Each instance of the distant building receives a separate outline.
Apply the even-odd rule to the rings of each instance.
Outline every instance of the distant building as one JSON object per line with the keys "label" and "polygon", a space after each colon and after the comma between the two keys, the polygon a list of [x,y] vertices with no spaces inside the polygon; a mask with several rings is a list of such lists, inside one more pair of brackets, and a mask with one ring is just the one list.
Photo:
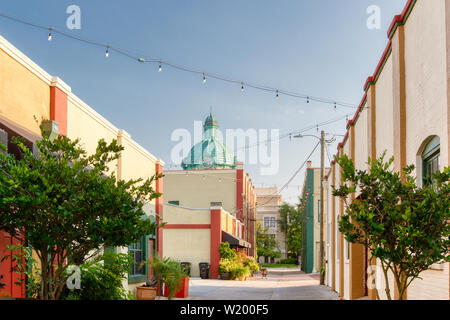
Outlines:
{"label": "distant building", "polygon": [[199,267],[200,262],[210,263],[211,267],[210,274],[211,278],[218,278],[218,265],[220,258],[218,249],[221,242],[229,242],[232,247],[245,251],[248,256],[255,256],[255,200],[254,188],[248,175],[243,168],[243,163],[237,162],[234,155],[217,137],[218,125],[217,120],[210,114],[205,120],[204,127],[203,140],[192,148],[189,154],[182,162],[182,170],[165,171],[164,184],[164,195],[165,203],[163,220],[167,223],[163,230],[162,252],[165,257],[169,257],[192,264],[191,275],[197,278],[200,274]]}
{"label": "distant building", "polygon": [[[301,196],[303,200],[303,206],[305,214],[302,226],[302,240],[301,269],[302,270],[307,273],[315,273],[320,271],[319,257],[320,249],[320,212],[321,208],[320,195],[320,187],[321,183],[320,174],[320,168],[313,168],[310,160],[308,162]],[[328,168],[323,171],[328,171]]]}
{"label": "distant building", "polygon": [[280,218],[279,209],[282,201],[282,197],[279,193],[277,187],[267,187],[265,188],[255,188],[256,198],[257,203],[256,208],[256,220],[261,223],[263,228],[268,227],[268,233],[275,238],[279,245],[281,257],[276,259],[270,258],[258,257],[258,263],[274,263],[287,258],[286,243],[285,233],[281,232],[279,222]]}

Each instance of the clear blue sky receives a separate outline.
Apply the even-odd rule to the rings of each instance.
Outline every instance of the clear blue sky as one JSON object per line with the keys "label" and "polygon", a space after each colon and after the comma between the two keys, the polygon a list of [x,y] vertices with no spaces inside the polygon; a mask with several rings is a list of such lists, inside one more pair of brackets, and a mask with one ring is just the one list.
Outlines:
{"label": "clear blue sky", "polygon": [[[0,10],[43,24],[67,31],[75,35],[100,41],[158,58],[246,81],[320,97],[358,104],[363,96],[362,88],[367,76],[372,74],[387,43],[386,33],[394,15],[401,12],[407,0],[284,0],[280,1],[242,0],[215,1],[209,0],[110,1],[90,0],[69,1],[63,0],[16,0],[1,2]],[[300,100],[282,96],[277,102],[272,94],[248,88],[243,95],[239,86],[210,79],[203,85],[200,76],[167,69],[158,74],[156,65],[133,62],[112,52],[107,60],[103,48],[93,47],[54,35],[52,42],[47,42],[47,31],[34,29],[0,18],[0,34],[51,74],[59,77],[71,86],[74,93],[115,125],[129,132],[135,140],[155,155],[170,164],[170,152],[175,143],[170,141],[172,130],[179,128],[193,129],[193,120],[204,120],[211,106],[221,128],[276,128],[285,133],[347,114],[348,109],[314,103],[306,104]],[[296,170],[315,145],[316,140],[304,138],[280,141],[280,172],[272,176],[260,176],[258,166],[247,166],[254,184],[283,185]],[[66,30],[66,9],[71,3],[81,7],[81,30]],[[366,27],[367,7],[374,4],[381,8],[381,30],[370,30]],[[304,178],[302,171],[283,194],[287,201],[294,202]],[[345,120],[321,129],[337,134],[345,134]],[[312,158],[314,166],[319,166],[319,151]],[[329,148],[334,155],[338,141]]]}

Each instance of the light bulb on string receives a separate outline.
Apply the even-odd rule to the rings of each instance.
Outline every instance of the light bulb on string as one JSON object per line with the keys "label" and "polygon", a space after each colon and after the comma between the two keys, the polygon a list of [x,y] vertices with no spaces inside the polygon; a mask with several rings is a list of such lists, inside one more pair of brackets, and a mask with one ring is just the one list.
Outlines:
{"label": "light bulb on string", "polygon": [[278,101],[279,97],[279,92],[280,91],[276,90],[276,98]]}
{"label": "light bulb on string", "polygon": [[319,126],[317,124],[316,129],[318,133],[319,131]]}
{"label": "light bulb on string", "polygon": [[244,84],[242,81],[241,86],[241,92],[244,92]]}
{"label": "light bulb on string", "polygon": [[48,41],[51,41],[52,39],[52,28],[49,28]]}
{"label": "light bulb on string", "polygon": [[311,103],[310,102],[309,97],[307,97],[307,104]]}
{"label": "light bulb on string", "polygon": [[334,110],[338,109],[337,108],[337,103],[335,101],[334,106]]}
{"label": "light bulb on string", "polygon": [[162,71],[162,67],[161,60],[159,63],[158,72],[161,72]]}
{"label": "light bulb on string", "polygon": [[203,74],[203,78],[202,79],[203,83],[206,83],[206,76],[204,72]]}
{"label": "light bulb on string", "polygon": [[105,56],[108,57],[109,57],[109,46],[107,46],[106,49]]}

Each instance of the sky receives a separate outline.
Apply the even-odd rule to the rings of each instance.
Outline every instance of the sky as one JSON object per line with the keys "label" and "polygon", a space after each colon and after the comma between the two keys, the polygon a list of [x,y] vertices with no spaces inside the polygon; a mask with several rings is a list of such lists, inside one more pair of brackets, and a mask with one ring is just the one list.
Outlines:
{"label": "sky", "polygon": [[[230,0],[226,1],[210,0],[141,0],[119,1],[89,0],[70,1],[62,0],[16,0],[0,2],[0,11],[67,32],[75,36],[94,40],[144,55],[246,82],[352,104],[358,106],[363,96],[363,86],[367,77],[372,75],[387,44],[387,31],[394,16],[402,11],[407,0]],[[166,163],[167,170],[175,168],[170,152],[178,143],[170,139],[174,131],[183,127],[193,133],[195,121],[203,121],[212,109],[221,129],[278,129],[281,135],[341,117],[340,121],[304,133],[320,136],[320,130],[324,130],[331,136],[336,135],[337,141],[328,146],[330,156],[335,155],[337,145],[345,132],[345,114],[354,114],[355,109],[334,106],[281,95],[277,100],[274,93],[247,88],[242,93],[240,84],[232,84],[209,78],[203,84],[201,75],[178,71],[164,66],[162,72],[157,71],[158,65],[133,61],[113,52],[106,58],[104,48],[84,44],[54,34],[51,42],[47,40],[48,31],[35,29],[0,17],[0,34],[50,74],[59,77],[70,86],[76,95],[117,127],[126,130],[135,141]],[[313,138],[291,139],[287,137],[279,141],[279,168],[274,174],[266,175],[261,174],[262,163],[248,164],[249,153],[244,160],[246,170],[256,186],[283,186],[293,175],[308,156],[318,141]],[[303,185],[305,169],[301,171],[281,194],[286,202],[295,203]],[[72,4],[81,8],[81,29],[67,30],[66,21],[69,16],[65,11]],[[373,4],[380,8],[380,29],[369,29],[366,22],[370,16],[366,9]],[[320,149],[310,157],[315,167],[320,166]],[[249,150],[259,150],[259,145]]]}

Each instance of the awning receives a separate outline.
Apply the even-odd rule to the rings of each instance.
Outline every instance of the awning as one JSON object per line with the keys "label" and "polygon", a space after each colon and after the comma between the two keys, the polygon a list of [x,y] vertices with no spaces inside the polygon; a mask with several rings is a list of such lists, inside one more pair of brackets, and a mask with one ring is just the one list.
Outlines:
{"label": "awning", "polygon": [[8,152],[12,154],[21,154],[17,146],[11,142],[12,137],[21,137],[25,139],[25,145],[29,148],[35,153],[34,142],[43,138],[41,136],[18,124],[1,115],[0,116],[0,129],[1,129],[7,132],[9,141],[8,146]]}
{"label": "awning", "polygon": [[227,242],[232,246],[244,248],[251,248],[251,244],[248,242],[238,238],[224,231],[222,231],[222,242]]}

